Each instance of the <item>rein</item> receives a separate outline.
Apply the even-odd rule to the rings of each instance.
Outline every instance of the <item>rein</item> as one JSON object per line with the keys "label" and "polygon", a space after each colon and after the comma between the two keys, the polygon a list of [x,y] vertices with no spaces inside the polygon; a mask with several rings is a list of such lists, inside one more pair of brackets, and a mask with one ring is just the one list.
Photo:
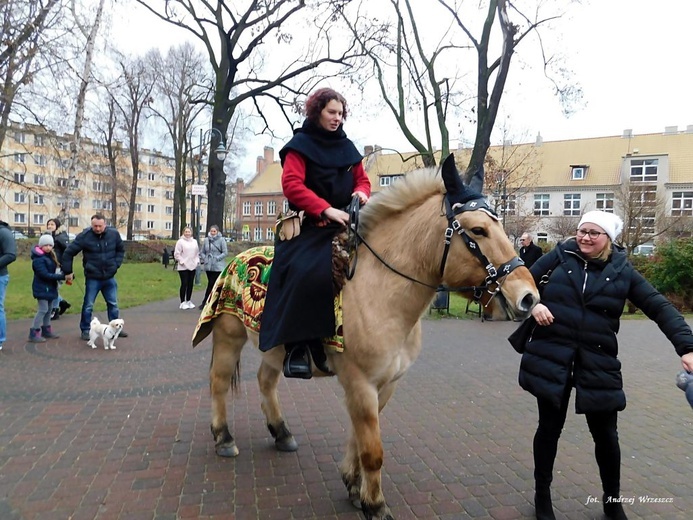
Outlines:
{"label": "rein", "polygon": [[[363,243],[376,259],[392,272],[410,281],[435,290],[443,290],[455,292],[467,292],[472,291],[474,301],[479,301],[485,291],[492,295],[488,302],[500,291],[502,283],[499,279],[504,278],[518,267],[524,265],[524,261],[517,256],[504,263],[497,269],[481,251],[477,243],[466,232],[454,217],[466,211],[484,211],[495,220],[499,219],[485,201],[479,199],[470,201],[464,204],[456,204],[452,206],[447,196],[444,196],[444,201],[448,223],[444,236],[444,249],[439,271],[442,278],[449,252],[452,237],[456,234],[460,235],[468,249],[480,262],[487,272],[483,285],[455,287],[435,286],[419,280],[400,271],[392,266],[375,251],[361,235],[358,231],[358,217],[359,207],[358,198],[354,197],[349,208],[350,220],[348,231],[349,242],[354,251],[352,263],[347,274],[347,279],[351,279],[355,272],[358,256],[358,245]],[[494,283],[496,288],[490,288]]]}

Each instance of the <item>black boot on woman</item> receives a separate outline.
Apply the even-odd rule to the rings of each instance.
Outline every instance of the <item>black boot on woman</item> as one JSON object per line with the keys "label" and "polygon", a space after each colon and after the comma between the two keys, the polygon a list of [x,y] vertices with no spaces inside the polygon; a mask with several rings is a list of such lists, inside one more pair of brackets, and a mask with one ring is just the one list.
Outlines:
{"label": "black boot on woman", "polygon": [[606,517],[610,519],[617,520],[627,520],[627,517],[625,513],[621,501],[615,501],[612,499],[619,500],[619,496],[617,494],[616,496],[612,495],[610,496],[605,494],[603,497],[603,509]]}
{"label": "black boot on woman", "polygon": [[535,511],[537,520],[556,520],[552,505],[550,490],[537,490],[535,493]]}

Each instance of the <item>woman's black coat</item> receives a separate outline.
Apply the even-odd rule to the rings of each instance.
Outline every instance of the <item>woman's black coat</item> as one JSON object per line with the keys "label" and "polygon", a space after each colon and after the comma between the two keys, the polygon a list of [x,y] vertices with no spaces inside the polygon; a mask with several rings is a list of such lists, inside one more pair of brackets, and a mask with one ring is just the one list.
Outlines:
{"label": "woman's black coat", "polygon": [[[693,351],[693,334],[682,316],[669,301],[656,290],[630,263],[623,248],[615,246],[609,261],[585,260],[580,253],[576,239],[570,239],[539,259],[530,270],[541,291],[541,302],[548,307],[555,319],[551,326],[536,326],[522,356],[519,378],[520,386],[539,398],[547,399],[558,408],[570,384],[576,388],[576,409],[577,413],[624,410],[626,403],[622,382],[621,363],[617,358],[619,322],[627,298],[655,322],[675,347],[679,356]],[[550,272],[547,284],[541,285],[543,277]]]}

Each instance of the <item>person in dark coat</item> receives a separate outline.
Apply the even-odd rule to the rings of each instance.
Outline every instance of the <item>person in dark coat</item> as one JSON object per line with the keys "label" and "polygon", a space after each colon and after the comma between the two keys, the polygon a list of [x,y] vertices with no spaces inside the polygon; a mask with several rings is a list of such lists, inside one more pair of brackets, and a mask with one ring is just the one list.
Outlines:
{"label": "person in dark coat", "polygon": [[[64,230],[60,230],[61,226],[61,221],[57,218],[52,218],[47,221],[46,226],[46,230],[52,235],[54,242],[54,246],[53,251],[57,259],[58,264],[62,266],[62,257],[64,252],[68,245],[68,233]],[[57,320],[71,305],[58,294],[58,298],[54,301],[55,306],[52,310],[51,316],[51,320]]]}
{"label": "person in dark coat", "polygon": [[60,337],[53,333],[50,323],[51,312],[58,297],[58,280],[65,280],[65,275],[60,269],[54,249],[54,240],[51,234],[44,234],[39,238],[38,245],[31,250],[32,267],[34,274],[32,285],[32,292],[39,305],[29,332],[28,341],[35,343],[44,342],[48,339]]}
{"label": "person in dark coat", "polygon": [[617,413],[625,408],[626,402],[618,353],[617,335],[626,299],[630,300],[655,322],[673,345],[686,371],[693,372],[693,336],[690,328],[675,307],[635,270],[622,247],[612,244],[623,228],[623,221],[615,214],[591,210],[581,218],[575,237],[567,240],[539,259],[530,270],[541,292],[541,301],[531,312],[537,323],[522,355],[519,377],[520,386],[537,397],[539,417],[538,427],[533,441],[536,517],[541,520],[554,519],[550,490],[558,441],[566,418],[569,399],[573,386],[576,390],[575,413],[584,414],[595,444],[595,453],[603,488],[603,510],[608,518],[624,520],[626,515],[620,502],[620,468],[621,458],[617,430]]}
{"label": "person in dark coat", "polygon": [[302,126],[294,131],[294,137],[279,151],[282,167],[282,188],[292,211],[304,211],[305,216],[299,234],[290,239],[281,239],[281,233],[277,233],[274,260],[270,277],[260,333],[260,349],[264,351],[283,344],[287,352],[284,363],[285,377],[311,378],[310,352],[322,350],[322,338],[335,336],[331,253],[331,244],[333,236],[344,229],[349,220],[347,209],[353,196],[358,196],[360,203],[365,205],[370,195],[370,182],[362,164],[362,156],[347,137],[342,124],[347,119],[347,104],[343,96],[332,89],[322,88],[310,95],[305,104],[306,118]]}
{"label": "person in dark coat", "polygon": [[520,258],[524,261],[527,268],[531,268],[532,266],[543,254],[542,248],[533,243],[532,236],[525,232],[520,239],[521,246],[519,252]]}
{"label": "person in dark coat", "polygon": [[207,276],[208,282],[204,298],[199,308],[203,309],[209,299],[209,297],[219,276],[226,266],[226,258],[228,251],[226,242],[219,232],[219,227],[213,224],[209,229],[199,254],[200,263]]}
{"label": "person in dark coat", "polygon": [[[101,291],[107,306],[108,321],[119,318],[119,311],[117,299],[117,284],[115,276],[123,261],[125,252],[124,244],[119,233],[115,228],[106,226],[105,217],[100,214],[96,214],[91,217],[91,227],[85,229],[75,237],[74,241],[69,244],[63,255],[63,263],[62,268],[66,275],[66,279],[71,282],[74,278],[73,267],[73,257],[82,252],[85,279],[84,298],[81,312],[80,327],[82,340],[88,341],[93,308],[96,297]],[[128,337],[123,329],[118,337]]]}
{"label": "person in dark coat", "polygon": [[5,303],[6,293],[9,282],[9,278],[8,265],[14,262],[17,256],[17,249],[15,239],[7,223],[0,219],[0,349],[1,351],[6,340],[6,326]]}

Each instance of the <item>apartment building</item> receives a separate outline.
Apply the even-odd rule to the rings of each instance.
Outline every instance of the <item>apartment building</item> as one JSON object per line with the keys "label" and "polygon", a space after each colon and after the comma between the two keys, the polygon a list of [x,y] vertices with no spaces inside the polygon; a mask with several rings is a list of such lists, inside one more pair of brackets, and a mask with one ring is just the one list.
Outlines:
{"label": "apartment building", "polygon": [[[645,246],[651,246],[666,220],[673,218],[685,220],[689,228],[693,215],[693,124],[684,129],[668,126],[660,133],[635,135],[628,129],[622,135],[546,142],[539,135],[533,143],[506,143],[490,148],[486,162],[486,192],[491,202],[502,217],[509,236],[514,239],[526,231],[532,232],[538,242],[556,241],[566,237],[563,229],[572,230],[584,212],[597,209],[621,214],[626,222],[626,232],[635,229],[646,239]],[[278,211],[288,205],[281,192],[281,166],[274,158],[274,149],[265,147],[263,156],[258,158],[256,175],[247,185],[239,184],[237,190],[239,199],[237,221],[242,223],[243,240],[272,240],[274,222]],[[423,166],[420,157],[413,153],[384,153],[377,145],[364,148],[364,161],[374,192],[385,188],[410,172]],[[458,165],[467,165],[471,152],[468,148],[454,150]]]}
{"label": "apartment building", "polygon": [[[72,136],[67,134],[59,135],[38,126],[12,123],[8,129],[0,160],[0,217],[16,230],[32,235],[43,230],[48,219],[59,217],[71,234],[76,234],[90,225],[90,216],[97,212],[105,215],[108,225],[115,226],[124,237],[127,227],[131,188],[133,183],[129,154],[119,143],[115,178],[112,173],[104,145],[82,138],[75,174],[70,174],[71,156],[69,146]],[[140,153],[140,161],[136,192],[133,226],[134,239],[156,237],[164,238],[172,236],[174,195],[174,164],[172,159],[155,150],[142,149]],[[205,229],[206,202],[203,196],[200,229]]]}

